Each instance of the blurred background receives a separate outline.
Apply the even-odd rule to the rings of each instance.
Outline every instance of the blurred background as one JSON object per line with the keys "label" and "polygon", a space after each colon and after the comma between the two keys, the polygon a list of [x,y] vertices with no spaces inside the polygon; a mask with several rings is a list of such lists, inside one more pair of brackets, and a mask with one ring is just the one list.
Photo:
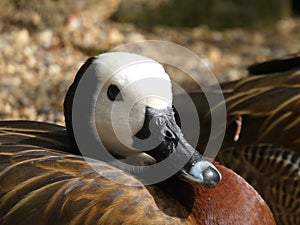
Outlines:
{"label": "blurred background", "polygon": [[[67,89],[71,83],[80,65],[90,56],[104,52],[121,44],[136,41],[152,39],[168,41],[176,43],[190,49],[200,55],[205,55],[209,66],[220,82],[235,80],[247,76],[246,67],[250,64],[268,59],[280,57],[298,52],[300,48],[300,2],[296,0],[153,0],[87,0],[83,1],[69,0],[0,0],[0,119],[24,119],[44,121],[64,124],[62,109],[63,100]],[[180,82],[188,88],[192,88],[189,83],[185,81],[177,71],[172,71],[172,78]]]}

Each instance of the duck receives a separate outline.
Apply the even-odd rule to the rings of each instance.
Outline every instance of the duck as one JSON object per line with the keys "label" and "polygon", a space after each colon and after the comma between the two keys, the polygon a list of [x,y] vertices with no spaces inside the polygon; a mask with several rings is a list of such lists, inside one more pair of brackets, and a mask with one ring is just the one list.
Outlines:
{"label": "duck", "polygon": [[[73,151],[65,128],[57,125],[32,121],[0,121],[0,156],[1,162],[0,185],[0,224],[7,225],[29,224],[27,225],[61,224],[183,224],[275,224],[272,213],[267,205],[257,192],[242,178],[231,170],[214,162],[214,166],[222,173],[223,179],[213,188],[208,188],[201,184],[178,179],[173,179],[153,185],[146,186],[133,176],[103,161],[93,160],[93,167],[81,156],[69,153]],[[100,174],[93,168],[98,168],[102,172]],[[119,182],[113,182],[117,178]]]}
{"label": "duck", "polygon": [[[300,139],[300,72],[299,68],[300,62],[299,54],[285,57],[254,64],[248,67],[249,76],[240,80],[219,84],[222,91],[212,93],[224,96],[224,102],[217,102],[210,109],[208,105],[203,104],[205,96],[205,92],[199,89],[190,91],[189,94],[196,106],[200,122],[207,129],[202,129],[197,148],[202,153],[210,133],[209,129],[211,110],[216,110],[225,103],[226,107],[227,119],[224,140],[216,158],[221,163],[232,169],[248,181],[261,195],[270,207],[278,225],[295,225],[300,224]],[[179,102],[183,104],[179,95]]]}
{"label": "duck", "polygon": [[[170,78],[159,63],[149,58],[132,53],[120,52],[110,52],[101,54],[86,61],[79,70],[66,95],[64,106],[66,127],[35,121],[0,121],[0,224],[6,225],[31,224],[39,225],[50,224],[201,224],[275,224],[274,218],[268,206],[254,188],[236,173],[222,165],[203,156],[191,146],[185,138],[175,118],[175,113],[172,107],[172,95]],[[152,177],[160,178],[154,173],[150,176],[143,176],[151,166],[162,163],[170,158],[167,165],[162,164],[159,168],[167,171],[159,171],[158,175],[164,174],[164,179],[153,181]],[[94,143],[97,148],[95,152]]]}

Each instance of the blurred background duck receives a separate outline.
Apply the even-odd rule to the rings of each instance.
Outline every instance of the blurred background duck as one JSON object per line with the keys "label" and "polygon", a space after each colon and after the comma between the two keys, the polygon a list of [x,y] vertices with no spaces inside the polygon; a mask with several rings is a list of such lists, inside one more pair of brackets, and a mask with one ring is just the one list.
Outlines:
{"label": "blurred background duck", "polygon": [[[168,157],[173,151],[177,151],[183,158],[186,154],[189,159],[176,176],[154,185],[145,186],[133,176],[104,162],[95,160],[89,163],[84,160],[75,147],[76,126],[72,112],[74,100],[79,84],[80,79],[85,75],[93,76],[100,80],[124,63],[138,59],[143,61],[139,68],[150,65],[149,69],[155,70],[157,75],[166,80],[167,96],[172,98],[169,80],[162,67],[154,61],[140,56],[123,53],[110,53],[89,59],[80,69],[66,96],[65,107],[67,130],[63,127],[55,125],[30,121],[5,121],[0,123],[0,185],[0,225],[33,224],[167,224],[275,224],[272,214],[265,202],[247,182],[232,171],[216,163],[212,164],[193,149],[184,139],[180,129],[176,124],[171,108],[171,101],[163,102],[153,99],[138,101],[130,124],[132,129],[142,138],[150,123],[149,115],[157,121],[151,131],[158,135],[161,142],[158,148],[145,152],[133,152],[126,148],[121,148],[119,142],[111,142],[110,138],[116,139],[109,133],[112,126],[109,116],[112,102],[118,101],[120,110],[129,99],[137,97],[136,93],[143,94],[138,88],[123,89],[122,82],[128,80],[137,73],[149,76],[141,70],[132,70],[118,71],[113,77],[108,79],[103,88],[99,93],[95,116],[98,132],[109,132],[102,136],[111,153],[123,161],[140,165],[147,165],[159,162]],[[171,167],[179,161],[171,161]],[[93,168],[98,168],[99,174]],[[82,108],[84,114],[86,109]]]}
{"label": "blurred background duck", "polygon": [[[250,77],[236,81],[221,84],[222,92],[214,95],[224,94],[227,113],[226,131],[222,147],[217,157],[218,160],[242,176],[259,192],[269,205],[279,225],[300,224],[300,99],[300,58],[297,54],[283,58],[255,64],[248,68]],[[205,107],[205,96],[201,89],[189,92],[198,110],[201,128],[201,132],[197,149],[202,153],[210,134],[210,110],[207,104]],[[216,103],[211,109],[217,111],[220,103]],[[180,101],[181,96],[177,96]]]}

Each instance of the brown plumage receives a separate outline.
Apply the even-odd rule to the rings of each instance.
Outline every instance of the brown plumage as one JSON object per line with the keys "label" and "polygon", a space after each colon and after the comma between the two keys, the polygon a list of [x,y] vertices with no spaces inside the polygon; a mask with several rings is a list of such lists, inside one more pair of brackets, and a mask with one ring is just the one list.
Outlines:
{"label": "brown plumage", "polygon": [[[257,76],[253,75],[241,80],[229,83],[221,84],[222,93],[212,93],[216,95],[224,94],[227,111],[227,120],[225,138],[217,159],[234,170],[245,178],[257,189],[269,205],[273,212],[278,224],[287,225],[295,225],[300,224],[300,136],[300,71],[299,69],[300,57],[293,57],[253,65],[249,67],[249,71]],[[199,152],[205,147],[210,130],[210,112],[209,108],[205,103],[205,97],[202,91],[198,90],[189,93],[196,105],[200,118],[201,130],[200,141],[198,145]],[[211,109],[217,111],[220,103],[216,103]]]}
{"label": "brown plumage", "polygon": [[[101,170],[101,174],[96,173],[81,156],[70,154],[72,150],[68,141],[67,135],[64,127],[43,123],[24,121],[0,122],[0,225],[32,224],[36,225],[55,224],[87,224],[177,224],[236,224],[275,224],[271,213],[262,199],[251,186],[246,183],[243,179],[225,167],[215,164],[224,176],[222,180],[214,189],[208,189],[199,184],[186,183],[175,178],[166,181],[156,185],[144,186],[132,176],[103,162],[96,161],[92,164]],[[126,186],[109,180],[104,176],[126,181],[134,186]]]}
{"label": "brown plumage", "polygon": [[259,142],[270,143],[281,145],[299,152],[300,139],[299,135],[300,127],[300,70],[269,75],[253,76],[245,80],[242,80],[234,85],[234,88],[228,88],[226,91],[226,84],[224,87],[226,92],[226,103],[229,121],[228,125],[228,133],[225,144],[231,146],[233,139],[229,137],[234,133],[236,129],[235,120],[238,116],[242,116],[242,130],[238,144],[250,144]]}

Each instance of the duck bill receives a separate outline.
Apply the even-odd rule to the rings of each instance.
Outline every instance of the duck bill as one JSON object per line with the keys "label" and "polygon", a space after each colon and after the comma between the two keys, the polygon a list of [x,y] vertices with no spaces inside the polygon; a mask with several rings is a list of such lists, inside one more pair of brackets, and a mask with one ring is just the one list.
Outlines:
{"label": "duck bill", "polygon": [[[156,109],[149,107],[146,108],[144,127],[135,135],[135,147],[141,150],[152,157],[158,162],[168,159],[171,159],[167,169],[176,169],[179,165],[183,165],[177,173],[178,176],[186,181],[195,182],[203,184],[207,187],[215,187],[221,179],[221,174],[213,164],[207,160],[186,141],[182,132],[175,120],[173,109],[169,107],[165,109]],[[138,141],[136,140],[148,140],[146,141]]]}

